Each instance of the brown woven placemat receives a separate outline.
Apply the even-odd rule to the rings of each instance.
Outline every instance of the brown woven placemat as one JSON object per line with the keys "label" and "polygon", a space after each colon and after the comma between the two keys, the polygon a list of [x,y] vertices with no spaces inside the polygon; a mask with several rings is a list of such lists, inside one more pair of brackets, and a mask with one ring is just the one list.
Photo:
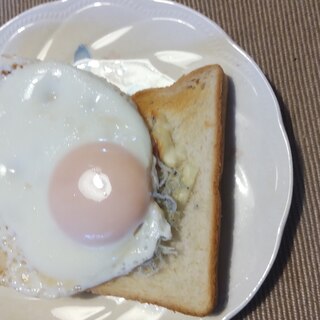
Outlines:
{"label": "brown woven placemat", "polygon": [[[292,205],[279,253],[274,265],[264,284],[250,303],[235,319],[320,319],[320,198],[320,77],[320,0],[178,0],[179,2],[197,10],[218,23],[259,65],[269,80],[279,100],[284,121],[292,149],[294,165],[294,188]],[[19,13],[35,5],[46,2],[45,0],[0,0],[0,25]]]}

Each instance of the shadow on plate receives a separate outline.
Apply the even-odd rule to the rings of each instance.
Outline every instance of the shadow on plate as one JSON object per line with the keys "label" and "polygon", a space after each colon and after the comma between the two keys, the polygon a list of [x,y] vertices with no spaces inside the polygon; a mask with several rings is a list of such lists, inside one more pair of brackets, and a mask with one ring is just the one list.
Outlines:
{"label": "shadow on plate", "polygon": [[296,237],[297,229],[300,222],[305,198],[305,190],[303,158],[302,152],[295,138],[292,122],[288,107],[285,103],[280,93],[270,79],[268,79],[279,103],[284,125],[288,138],[292,154],[294,182],[292,200],[290,211],[287,219],[278,253],[275,261],[269,273],[261,287],[250,303],[241,311],[237,317],[237,319],[244,319],[254,310],[261,305],[270,294],[281,278],[285,269],[288,268],[287,265],[292,254],[294,237]]}

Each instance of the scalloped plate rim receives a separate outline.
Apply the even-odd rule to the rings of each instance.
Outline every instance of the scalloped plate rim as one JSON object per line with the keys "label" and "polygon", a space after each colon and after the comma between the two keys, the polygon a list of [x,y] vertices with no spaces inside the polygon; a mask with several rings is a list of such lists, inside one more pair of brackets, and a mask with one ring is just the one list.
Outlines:
{"label": "scalloped plate rim", "polygon": [[[280,245],[286,222],[289,214],[292,197],[293,187],[293,173],[292,156],[289,141],[285,129],[281,113],[279,104],[270,84],[261,70],[254,60],[232,40],[230,36],[226,34],[224,30],[212,20],[200,13],[182,4],[167,0],[144,0],[139,3],[141,7],[143,2],[151,5],[151,3],[161,3],[166,4],[184,11],[189,15],[196,16],[210,26],[220,33],[220,35],[226,38],[230,45],[250,62],[263,80],[273,99],[278,122],[286,148],[288,160],[289,177],[288,188],[288,192],[286,196],[285,207],[279,226],[273,252],[270,258],[264,274],[262,276],[256,286],[248,296],[236,307],[228,312],[223,319],[228,319],[235,315],[247,305],[261,286],[268,274],[276,258]],[[38,15],[43,15],[43,11],[47,10],[49,6],[57,10],[49,13],[45,19],[49,17],[54,21],[62,21],[73,13],[61,13],[61,6],[66,5],[81,7],[79,3],[107,2],[118,5],[131,4],[135,1],[131,0],[123,0],[97,1],[85,0],[76,2],[73,0],[58,0],[41,4],[31,8],[21,13],[5,23],[0,28],[0,37],[5,32],[12,35],[11,29],[15,29],[20,24],[25,25],[25,21],[29,19],[31,14],[33,21],[39,19],[34,17]]]}

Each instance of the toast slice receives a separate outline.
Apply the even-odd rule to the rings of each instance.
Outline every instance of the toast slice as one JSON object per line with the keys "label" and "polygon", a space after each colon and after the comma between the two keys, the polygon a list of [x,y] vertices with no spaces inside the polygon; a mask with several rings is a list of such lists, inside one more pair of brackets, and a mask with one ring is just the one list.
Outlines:
{"label": "toast slice", "polygon": [[196,168],[196,176],[192,184],[192,188],[182,212],[181,218],[170,244],[176,250],[177,254],[167,256],[159,271],[154,274],[147,276],[136,271],[108,282],[93,289],[92,292],[97,294],[119,296],[134,300],[155,304],[190,315],[201,316],[209,314],[217,303],[217,266],[221,207],[219,191],[223,160],[224,121],[226,93],[226,78],[221,67],[217,65],[209,65],[196,70],[182,77],[169,87],[143,90],[137,93],[132,97],[148,126],[160,159],[170,166],[182,171],[187,168]]}

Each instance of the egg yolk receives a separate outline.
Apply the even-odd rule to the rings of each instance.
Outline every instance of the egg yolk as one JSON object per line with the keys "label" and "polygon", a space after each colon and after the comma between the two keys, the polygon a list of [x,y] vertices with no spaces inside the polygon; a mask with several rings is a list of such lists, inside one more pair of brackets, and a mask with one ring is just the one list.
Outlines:
{"label": "egg yolk", "polygon": [[68,235],[76,240],[89,245],[101,245],[116,241],[137,228],[142,221],[150,203],[150,178],[147,169],[134,156],[121,146],[112,143],[98,142],[78,147],[70,152],[59,162],[52,175],[49,187],[49,203],[52,214],[57,223]]}

